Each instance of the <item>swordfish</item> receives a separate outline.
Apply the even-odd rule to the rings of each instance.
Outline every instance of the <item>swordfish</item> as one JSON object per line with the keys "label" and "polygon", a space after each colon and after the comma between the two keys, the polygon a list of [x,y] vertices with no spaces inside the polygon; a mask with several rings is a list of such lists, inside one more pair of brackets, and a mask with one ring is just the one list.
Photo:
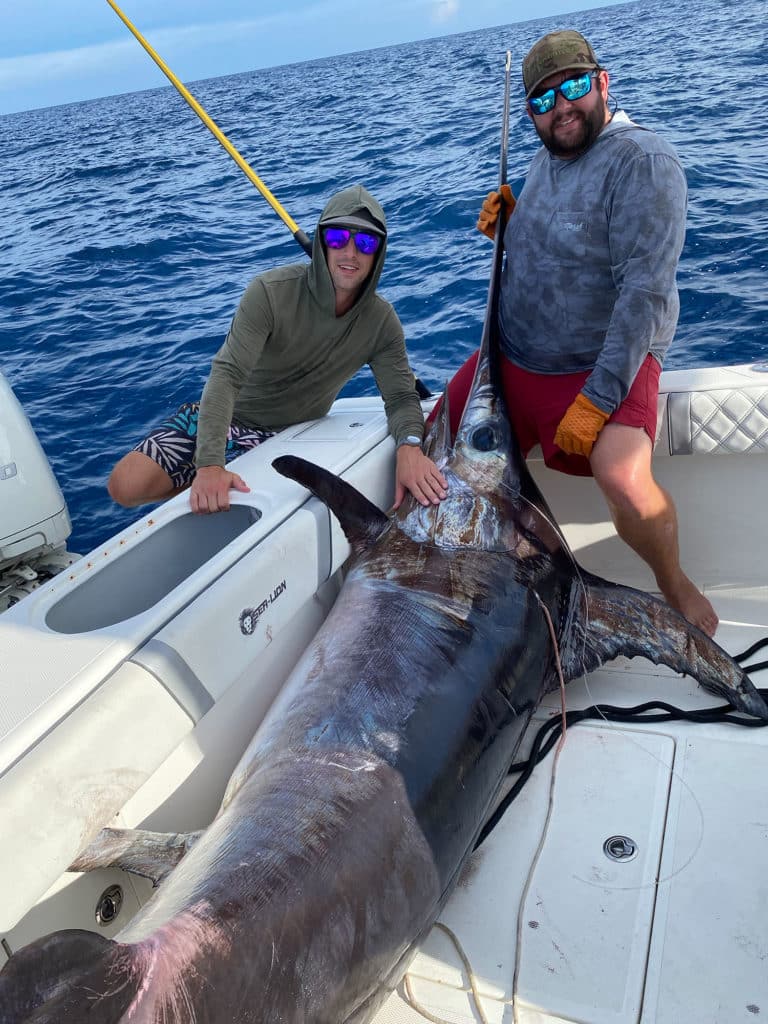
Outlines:
{"label": "swordfish", "polygon": [[578,566],[519,452],[496,380],[495,302],[500,244],[474,382],[455,440],[451,441],[446,400],[425,444],[449,482],[448,498],[426,509],[411,499],[388,515],[347,484],[322,468],[289,455],[275,459],[274,467],[322,499],[340,520],[353,552],[337,602],[255,735],[229,782],[220,811],[206,831],[185,837],[104,830],[73,866],[79,871],[114,863],[160,882],[151,899],[113,941],[88,931],[64,930],[35,941],[15,954],[0,973],[0,1022],[12,1024],[365,1024],[399,981],[413,952],[437,918],[496,800],[527,724],[543,695],[559,685],[558,656],[564,683],[618,656],[640,656],[688,674],[747,714],[768,720],[768,709],[744,672],[715,642],[654,596],[598,578]]}

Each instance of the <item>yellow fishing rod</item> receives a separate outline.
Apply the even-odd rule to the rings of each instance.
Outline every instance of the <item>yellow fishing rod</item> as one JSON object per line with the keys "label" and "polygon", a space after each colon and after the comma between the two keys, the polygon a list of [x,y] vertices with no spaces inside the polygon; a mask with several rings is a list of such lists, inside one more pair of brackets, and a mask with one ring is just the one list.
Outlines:
{"label": "yellow fishing rod", "polygon": [[187,89],[148,42],[129,20],[113,0],[107,2],[188,104],[249,179],[291,231],[295,240],[307,254],[311,256],[312,244],[308,236],[290,216],[271,192],[194,97]]}
{"label": "yellow fishing rod", "polygon": [[[107,2],[187,103],[228,153],[291,231],[295,240],[308,256],[312,256],[312,243],[308,236],[291,217],[238,151],[227,138],[195,98],[165,63],[159,55],[125,15],[113,0]],[[416,391],[422,400],[431,397],[431,392],[417,376],[415,380]]]}

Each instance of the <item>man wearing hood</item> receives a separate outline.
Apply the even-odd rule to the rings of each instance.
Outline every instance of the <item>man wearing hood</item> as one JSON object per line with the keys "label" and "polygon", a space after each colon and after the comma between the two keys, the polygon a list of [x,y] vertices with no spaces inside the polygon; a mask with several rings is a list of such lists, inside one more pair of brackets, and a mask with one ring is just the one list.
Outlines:
{"label": "man wearing hood", "polygon": [[[676,271],[684,240],[687,197],[686,176],[673,149],[655,133],[632,122],[623,110],[611,112],[608,105],[609,74],[599,63],[591,44],[577,31],[563,29],[540,38],[524,58],[522,68],[527,113],[543,145],[535,155],[516,203],[508,184],[487,196],[477,227],[492,238],[502,201],[511,215],[504,234],[505,261],[500,298],[499,326],[502,374],[509,412],[524,454],[540,443],[547,466],[570,474],[594,476],[606,499],[617,533],[649,565],[667,602],[711,636],[719,621],[712,605],[680,568],[676,511],[671,496],[653,479],[651,461],[657,421],[658,384],[662,361],[674,335],[679,311]],[[474,355],[459,371],[449,387],[452,428],[461,416],[476,359]]]}
{"label": "man wearing hood", "polygon": [[226,461],[267,439],[282,428],[326,415],[341,388],[365,363],[370,365],[383,398],[389,427],[397,447],[395,507],[409,490],[423,505],[439,502],[447,494],[445,478],[420,448],[425,424],[407,356],[402,326],[392,306],[376,293],[388,242],[383,208],[365,188],[356,185],[334,195],[323,210],[313,241],[311,262],[277,268],[255,277],[244,293],[224,343],[215,358],[199,404],[186,404],[117,463],[107,485],[112,498],[127,507],[165,499],[191,485],[190,501],[193,512],[206,513],[229,509],[229,490],[249,491],[241,476],[226,469]]}

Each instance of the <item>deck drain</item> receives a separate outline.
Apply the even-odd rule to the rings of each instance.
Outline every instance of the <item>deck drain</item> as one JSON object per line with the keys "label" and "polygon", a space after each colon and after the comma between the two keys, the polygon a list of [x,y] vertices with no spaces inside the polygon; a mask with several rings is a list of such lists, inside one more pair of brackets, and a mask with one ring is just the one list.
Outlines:
{"label": "deck drain", "polygon": [[112,885],[105,890],[100,897],[96,907],[95,916],[96,921],[101,927],[106,927],[112,924],[120,912],[123,900],[123,892],[121,886],[117,885]]}
{"label": "deck drain", "polygon": [[624,836],[612,836],[605,841],[603,845],[603,851],[609,859],[619,862],[626,862],[632,860],[637,856],[638,850],[637,844],[631,838]]}

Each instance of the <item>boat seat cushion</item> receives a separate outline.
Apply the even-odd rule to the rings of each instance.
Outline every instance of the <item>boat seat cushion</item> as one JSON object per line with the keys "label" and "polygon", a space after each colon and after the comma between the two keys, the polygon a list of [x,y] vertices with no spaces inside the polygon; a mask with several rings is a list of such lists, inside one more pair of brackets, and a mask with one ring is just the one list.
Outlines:
{"label": "boat seat cushion", "polygon": [[667,403],[670,451],[671,455],[688,454],[740,454],[768,452],[768,387],[750,387],[738,389],[709,390],[690,393],[669,393]]}

